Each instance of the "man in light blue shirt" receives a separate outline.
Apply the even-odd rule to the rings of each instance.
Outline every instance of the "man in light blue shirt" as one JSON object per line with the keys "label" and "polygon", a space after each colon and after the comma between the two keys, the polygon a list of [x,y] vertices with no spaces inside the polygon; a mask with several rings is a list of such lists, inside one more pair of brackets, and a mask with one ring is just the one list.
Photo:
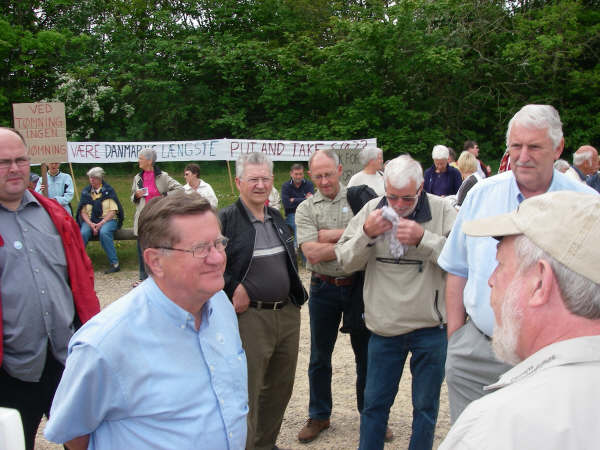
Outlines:
{"label": "man in light blue shirt", "polygon": [[494,383],[501,374],[511,368],[496,360],[492,351],[490,339],[493,333],[494,318],[490,303],[490,291],[488,280],[497,264],[495,258],[497,241],[490,237],[467,237],[462,230],[463,222],[509,212],[515,210],[524,199],[550,191],[569,190],[592,193],[596,191],[581,183],[575,182],[552,168],[554,161],[559,158],[564,146],[562,126],[558,112],[551,105],[525,105],[509,122],[507,134],[507,146],[510,156],[512,170],[479,182],[469,192],[460,210],[453,228],[438,260],[438,265],[448,272],[446,291],[447,328],[449,337],[446,364],[446,376],[450,406],[451,421],[454,422],[469,403],[484,395],[483,386]]}
{"label": "man in light blue shirt", "polygon": [[[47,179],[48,185],[47,194],[48,198],[52,198],[62,205],[68,213],[72,215],[70,203],[72,201],[74,193],[74,188],[71,176],[65,173],[60,172],[60,163],[49,163],[48,166]],[[46,188],[43,184],[43,179],[39,177],[35,190],[36,192],[46,194]]]}
{"label": "man in light blue shirt", "polygon": [[45,435],[49,440],[67,444],[70,449],[129,449],[144,448],[167,449],[243,449],[246,441],[246,416],[248,411],[246,358],[239,335],[237,319],[232,305],[223,291],[226,239],[222,236],[216,215],[206,199],[181,192],[151,202],[140,215],[139,237],[147,270],[151,276],[142,284],[94,317],[71,339],[65,371],[54,399]]}

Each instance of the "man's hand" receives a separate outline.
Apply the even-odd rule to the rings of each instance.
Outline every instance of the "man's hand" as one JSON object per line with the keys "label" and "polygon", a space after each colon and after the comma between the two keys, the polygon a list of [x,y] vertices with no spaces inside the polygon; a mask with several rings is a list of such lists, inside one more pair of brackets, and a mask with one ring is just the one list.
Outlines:
{"label": "man's hand", "polygon": [[381,209],[376,209],[369,214],[363,226],[363,230],[369,238],[374,238],[384,233],[392,228],[392,223],[383,217]]}
{"label": "man's hand", "polygon": [[305,195],[305,198],[309,198],[313,196],[313,194],[309,192],[308,191]]}
{"label": "man's hand", "polygon": [[244,312],[248,309],[250,301],[246,290],[244,286],[240,283],[235,290],[233,294],[232,300],[234,307],[236,313],[240,314]]}
{"label": "man's hand", "polygon": [[145,192],[143,189],[139,189],[135,191],[135,198],[138,199],[144,196]]}
{"label": "man's hand", "polygon": [[401,218],[399,218],[398,227],[396,235],[398,241],[405,245],[416,246],[419,244],[424,234],[424,230],[422,226],[416,222],[412,220]]}
{"label": "man's hand", "polygon": [[41,184],[40,185],[40,191],[45,195],[47,195],[46,188],[46,187],[43,183]]}

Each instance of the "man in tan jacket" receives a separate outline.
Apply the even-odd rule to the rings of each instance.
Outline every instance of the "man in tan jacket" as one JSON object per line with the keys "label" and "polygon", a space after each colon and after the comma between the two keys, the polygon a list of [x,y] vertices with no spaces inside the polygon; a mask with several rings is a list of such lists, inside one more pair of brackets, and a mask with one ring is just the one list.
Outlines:
{"label": "man in tan jacket", "polygon": [[445,274],[437,264],[437,258],[454,223],[456,212],[447,201],[423,191],[423,174],[421,166],[406,154],[388,162],[384,175],[386,195],[372,200],[351,220],[335,248],[337,259],[345,271],[365,270],[364,297],[366,326],[371,332],[368,348],[368,368],[360,430],[360,449],[382,449],[390,407],[393,403],[408,353],[412,353],[410,366],[413,379],[413,428],[409,449],[432,447],[439,402],[440,387],[443,380],[446,349],[445,311],[444,305]]}

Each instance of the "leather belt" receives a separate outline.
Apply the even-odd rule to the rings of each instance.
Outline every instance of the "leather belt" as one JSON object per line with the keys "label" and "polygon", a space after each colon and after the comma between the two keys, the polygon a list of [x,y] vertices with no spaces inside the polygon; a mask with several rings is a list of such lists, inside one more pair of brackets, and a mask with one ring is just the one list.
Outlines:
{"label": "leather belt", "polygon": [[314,272],[313,271],[312,276],[322,280],[328,283],[338,287],[343,286],[348,286],[354,284],[354,275],[346,277],[334,277]]}
{"label": "leather belt", "polygon": [[287,303],[288,305],[288,300],[283,301],[271,302],[258,301],[250,300],[249,306],[257,309],[276,310],[282,309]]}

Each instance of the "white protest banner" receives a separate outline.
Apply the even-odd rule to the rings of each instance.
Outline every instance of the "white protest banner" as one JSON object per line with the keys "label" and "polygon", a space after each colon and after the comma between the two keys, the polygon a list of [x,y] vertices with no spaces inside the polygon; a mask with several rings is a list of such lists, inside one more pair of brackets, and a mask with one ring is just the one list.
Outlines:
{"label": "white protest banner", "polygon": [[273,161],[307,161],[312,153],[320,149],[333,149],[341,155],[346,152],[355,153],[366,147],[373,147],[377,145],[376,138],[367,139],[340,141],[294,141],[272,140],[246,140],[224,139],[154,142],[68,142],[68,160],[73,163],[90,163],[94,164],[117,163],[132,161],[137,161],[139,151],[145,148],[153,148],[157,153],[157,161],[206,161],[235,160],[242,153],[263,152],[270,156]]}
{"label": "white protest banner", "polygon": [[13,111],[14,127],[24,136],[32,163],[67,162],[67,150],[66,129],[65,108],[63,103],[56,102],[50,103],[42,102],[38,103],[29,103],[13,104]]}

